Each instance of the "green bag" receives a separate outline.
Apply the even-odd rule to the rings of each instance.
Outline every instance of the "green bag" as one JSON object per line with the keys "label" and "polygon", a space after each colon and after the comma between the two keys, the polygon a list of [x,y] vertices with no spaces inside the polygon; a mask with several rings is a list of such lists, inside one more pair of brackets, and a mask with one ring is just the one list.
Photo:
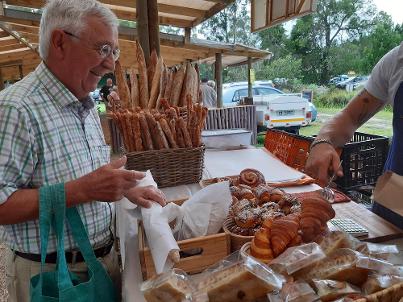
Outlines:
{"label": "green bag", "polygon": [[[64,301],[103,302],[117,301],[116,291],[112,282],[109,276],[102,265],[96,258],[79,214],[75,206],[66,210],[64,183],[53,185],[40,188],[40,208],[39,215],[41,246],[41,273],[31,278],[30,293],[32,302]],[[73,236],[79,248],[88,267],[88,281],[83,282],[75,275],[68,270],[64,248],[64,225],[65,217],[67,217]],[[57,260],[56,271],[50,272],[43,272],[43,268],[47,252],[48,239],[51,225],[55,232],[57,241]]]}

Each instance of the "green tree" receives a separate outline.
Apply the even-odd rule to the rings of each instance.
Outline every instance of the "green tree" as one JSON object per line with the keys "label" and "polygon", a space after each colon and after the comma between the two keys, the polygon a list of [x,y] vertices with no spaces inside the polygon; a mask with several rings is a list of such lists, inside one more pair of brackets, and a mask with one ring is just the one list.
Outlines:
{"label": "green tree", "polygon": [[367,34],[371,26],[374,22],[375,10],[371,0],[320,0],[317,4],[317,11],[313,14],[299,19],[293,29],[291,35],[291,44],[295,52],[301,57],[305,80],[326,83],[333,72],[331,69],[333,59],[331,56],[331,48],[344,42],[359,39]]}
{"label": "green tree", "polygon": [[208,39],[228,43],[239,43],[251,46],[255,46],[259,40],[257,35],[250,32],[250,20],[248,8],[248,0],[239,0],[234,2],[225,9],[207,20],[198,27],[198,32]]}
{"label": "green tree", "polygon": [[361,69],[363,73],[370,73],[372,69],[375,65],[387,52],[395,47],[401,43],[402,39],[402,34],[399,26],[395,26],[390,16],[383,12],[381,12],[377,18],[376,23],[372,32],[364,39],[363,44],[363,56]]}
{"label": "green tree", "polygon": [[289,44],[289,40],[287,36],[286,31],[283,25],[278,25],[261,31],[260,30],[257,34],[260,39],[260,48],[263,49],[268,50],[273,53],[273,57],[276,58],[286,55],[290,53]]}
{"label": "green tree", "polygon": [[268,65],[261,69],[256,71],[256,79],[270,79],[279,78],[294,79],[298,79],[302,78],[302,59],[296,59],[291,55],[286,55],[286,56],[274,60]]}

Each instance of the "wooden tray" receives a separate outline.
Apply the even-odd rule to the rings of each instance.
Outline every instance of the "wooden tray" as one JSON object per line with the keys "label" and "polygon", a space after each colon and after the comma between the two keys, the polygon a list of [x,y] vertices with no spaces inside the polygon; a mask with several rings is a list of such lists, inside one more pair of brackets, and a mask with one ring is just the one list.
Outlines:
{"label": "wooden tray", "polygon": [[[231,250],[230,243],[230,235],[222,231],[217,234],[205,236],[178,241],[178,245],[180,249],[180,261],[174,267],[181,269],[190,274],[198,273],[229,255]],[[138,222],[138,237],[139,255],[143,280],[147,280],[156,274],[151,252],[147,244],[147,241],[143,225],[141,221]],[[177,204],[182,204],[185,200],[173,201]]]}
{"label": "wooden tray", "polygon": [[[273,187],[281,188],[290,187],[296,186],[307,185],[315,183],[315,179],[311,178],[310,176],[304,175],[304,176],[298,179],[289,181],[273,182],[266,182],[267,185]],[[235,176],[230,176],[220,177],[208,179],[204,179],[200,181],[200,184],[202,188],[212,184],[227,180],[232,180],[236,181],[237,180],[239,176],[237,175],[233,175]]]}

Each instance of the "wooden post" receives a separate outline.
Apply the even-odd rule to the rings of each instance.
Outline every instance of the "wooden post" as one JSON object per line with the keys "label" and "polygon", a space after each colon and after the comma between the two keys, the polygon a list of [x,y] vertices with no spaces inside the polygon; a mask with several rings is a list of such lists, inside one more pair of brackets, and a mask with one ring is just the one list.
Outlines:
{"label": "wooden post", "polygon": [[0,68],[0,90],[3,90],[5,88],[4,83],[2,72],[2,68]]}
{"label": "wooden post", "polygon": [[18,64],[19,70],[20,79],[23,79],[23,68],[21,64],[19,66]]}
{"label": "wooden post", "polygon": [[190,27],[186,27],[185,30],[184,42],[185,44],[189,44],[190,43],[191,33],[191,29]]}
{"label": "wooden post", "polygon": [[149,0],[147,1],[148,13],[148,23],[149,43],[149,47],[150,51],[154,50],[155,49],[157,53],[158,56],[160,56],[160,46],[159,27],[158,8],[157,4],[157,0]]}
{"label": "wooden post", "polygon": [[215,68],[215,76],[217,95],[217,107],[221,108],[223,107],[222,92],[222,54],[220,53],[216,53]]}
{"label": "wooden post", "polygon": [[250,57],[249,56],[247,61],[248,75],[248,97],[251,98],[253,97],[252,92],[252,85],[251,76],[252,62],[252,58]]}
{"label": "wooden post", "polygon": [[149,35],[148,18],[148,11],[147,0],[136,0],[137,25],[137,29],[138,41],[143,50],[145,58],[147,64],[149,63],[150,53]]}

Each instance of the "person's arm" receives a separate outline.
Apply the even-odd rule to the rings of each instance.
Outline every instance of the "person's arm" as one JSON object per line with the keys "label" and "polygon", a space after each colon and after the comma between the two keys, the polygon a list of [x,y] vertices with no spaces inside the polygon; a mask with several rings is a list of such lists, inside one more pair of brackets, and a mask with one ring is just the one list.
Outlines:
{"label": "person's arm", "polygon": [[[321,185],[326,185],[330,174],[331,174],[339,168],[340,159],[335,149],[344,146],[351,138],[356,130],[380,110],[384,107],[385,103],[373,96],[364,89],[357,96],[352,99],[346,107],[323,126],[315,140],[322,143],[315,143],[308,157],[305,169],[306,173],[318,180]],[[343,175],[341,169],[336,172],[339,177]]]}
{"label": "person's arm", "polygon": [[[80,204],[93,201],[117,201],[123,198],[124,195],[131,194],[138,180],[144,177],[144,172],[129,171],[122,169],[126,161],[126,157],[121,158],[105,165],[94,171],[75,180],[70,181],[65,183],[66,199],[67,207],[71,207]],[[13,224],[38,218],[39,208],[39,189],[19,189],[10,195],[4,203],[0,203],[0,225]],[[165,204],[164,199],[153,196],[155,201]],[[137,202],[143,206],[147,206],[141,199]],[[138,200],[131,200],[136,203]]]}

